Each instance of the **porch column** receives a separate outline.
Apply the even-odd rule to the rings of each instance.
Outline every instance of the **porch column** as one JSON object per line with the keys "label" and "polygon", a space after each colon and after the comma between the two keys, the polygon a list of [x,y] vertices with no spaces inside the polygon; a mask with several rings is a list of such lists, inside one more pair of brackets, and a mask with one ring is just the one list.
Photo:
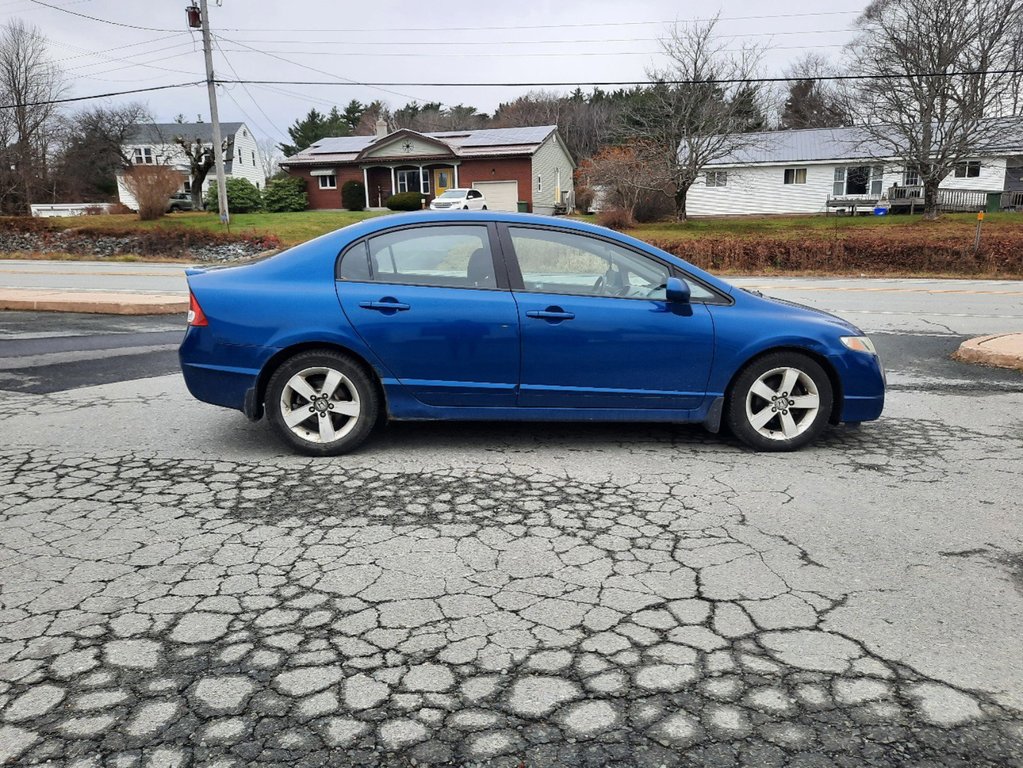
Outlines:
{"label": "porch column", "polygon": [[368,210],[370,207],[370,198],[369,194],[368,173],[368,168],[363,166],[364,182],[365,206]]}
{"label": "porch column", "polygon": [[458,171],[458,163],[453,163],[453,180],[455,188],[459,188]]}
{"label": "porch column", "polygon": [[394,166],[390,166],[390,173],[391,187],[390,194],[393,195],[397,193],[396,183],[395,168]]}
{"label": "porch column", "polygon": [[425,195],[426,193],[423,182],[423,166],[419,164],[418,168],[419,174],[419,178],[420,192]]}

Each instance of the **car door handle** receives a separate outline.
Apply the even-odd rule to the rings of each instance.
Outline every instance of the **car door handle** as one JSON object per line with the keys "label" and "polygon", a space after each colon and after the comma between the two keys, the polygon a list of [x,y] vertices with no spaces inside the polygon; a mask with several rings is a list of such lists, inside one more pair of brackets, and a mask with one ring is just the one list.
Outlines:
{"label": "car door handle", "polygon": [[530,318],[554,320],[569,320],[575,318],[575,313],[564,311],[559,308],[549,308],[546,310],[531,310],[526,312],[526,316]]}
{"label": "car door handle", "polygon": [[359,306],[365,309],[380,310],[384,311],[388,310],[393,311],[405,311],[410,309],[410,304],[400,302],[393,300],[382,300],[380,301],[370,301],[360,302]]}

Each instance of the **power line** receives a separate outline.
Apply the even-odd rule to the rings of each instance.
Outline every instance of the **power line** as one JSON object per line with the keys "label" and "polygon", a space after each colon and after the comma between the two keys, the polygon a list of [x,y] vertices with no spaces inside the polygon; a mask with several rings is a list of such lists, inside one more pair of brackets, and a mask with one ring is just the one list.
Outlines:
{"label": "power line", "polygon": [[[586,51],[564,52],[502,52],[464,54],[456,53],[431,53],[430,58],[506,58],[527,56],[533,58],[564,58],[587,57],[628,56],[650,56],[661,55],[663,51],[649,50],[645,51]],[[394,52],[365,54],[365,52],[337,51],[289,50],[285,51],[273,51],[276,53],[294,55],[309,55],[339,57],[363,57],[370,55],[375,58],[419,58],[424,54],[417,52]],[[822,48],[842,48],[845,44],[827,44],[823,45],[772,46],[768,50],[804,50]],[[227,49],[234,53],[245,53],[248,51],[237,49]],[[254,51],[270,56],[270,51]]]}
{"label": "power line", "polygon": [[[725,17],[714,17],[666,20],[571,23],[536,25],[504,25],[449,27],[421,27],[401,28],[391,27],[334,29],[321,27],[308,29],[290,28],[262,28],[222,27],[220,31],[239,32],[270,32],[274,33],[291,32],[356,32],[360,33],[385,32],[425,32],[523,30],[615,27],[709,22],[714,20],[723,21],[742,21],[799,18],[861,14],[862,8],[840,11],[812,12]],[[157,32],[176,32],[181,30],[165,28],[158,28],[129,24],[82,13],[40,0],[27,0],[34,4],[81,18],[125,28]]]}
{"label": "power line", "polygon": [[[246,79],[240,80],[214,79],[215,84],[242,84],[268,86],[286,85],[392,87],[494,88],[505,87],[530,88],[559,87],[592,87],[669,85],[761,83],[791,82],[804,79],[819,81],[886,80],[942,77],[963,77],[985,75],[1000,75],[1023,74],[1023,67],[995,70],[911,73],[895,73],[868,75],[836,75],[810,78],[788,77],[766,77],[708,80],[665,80],[653,82],[648,80],[616,81],[510,82],[496,83],[468,82],[453,83],[431,82],[383,82],[375,83],[336,80],[326,81],[271,80]],[[189,82],[43,101],[0,105],[0,109],[17,108],[74,102],[122,95],[171,89],[206,84],[206,79]]]}
{"label": "power line", "polygon": [[[277,126],[265,111],[261,105],[252,95],[245,83],[240,83],[242,87],[249,99],[256,107],[266,120],[271,129],[281,138],[285,138],[285,134]],[[236,78],[240,77],[221,46],[219,40],[216,36],[212,36],[213,41],[227,65]],[[228,89],[224,89],[227,94],[245,116],[248,117],[244,110]],[[257,122],[249,118],[255,125]]]}
{"label": "power line", "polygon": [[[566,44],[599,44],[635,42],[658,42],[663,39],[659,37],[624,37],[622,38],[587,38],[540,40],[503,40],[497,41],[481,40],[459,41],[415,41],[415,47],[430,46],[456,47],[467,46],[541,45]],[[285,40],[276,38],[272,40],[246,40],[246,42],[259,44],[266,43],[279,44],[369,46],[393,46],[397,43],[392,40],[377,41],[355,40]],[[841,29],[807,30],[797,30],[770,32],[755,32],[733,35],[717,35],[717,39],[734,39],[738,38],[822,34],[833,34],[855,32],[845,27]],[[290,51],[277,51],[285,54]]]}
{"label": "power line", "polygon": [[172,84],[89,95],[31,102],[8,104],[0,104],[0,109],[22,108],[74,102],[131,94],[165,90],[206,84],[206,80]]}
{"label": "power line", "polygon": [[523,88],[588,86],[593,87],[618,86],[687,85],[719,85],[745,83],[781,83],[802,80],[827,81],[870,80],[898,80],[920,78],[977,76],[984,75],[1023,74],[1023,68],[1008,69],[914,73],[896,73],[861,75],[838,75],[802,78],[785,76],[697,80],[692,79],[608,81],[511,82],[359,82],[280,80],[217,80],[218,84],[242,82],[255,85],[357,86],[376,87],[418,87],[469,88],[486,87],[490,88],[517,87]]}
{"label": "power line", "polygon": [[145,31],[162,32],[176,32],[181,30],[162,28],[156,28],[129,24],[93,16],[70,10],[66,8],[48,3],[41,0],[28,0],[36,5],[41,6],[62,12],[71,15],[89,20],[108,24],[120,27]]}
{"label": "power line", "polygon": [[467,31],[528,30],[539,29],[593,28],[673,24],[680,23],[697,23],[714,21],[737,21],[798,18],[844,15],[860,15],[864,10],[861,8],[853,10],[824,12],[813,12],[726,17],[716,17],[639,21],[629,21],[520,25],[469,26],[461,27],[420,27],[400,28],[396,27],[358,28],[351,27],[336,29],[319,27],[307,29],[275,28],[222,28],[222,31],[243,32],[271,32],[275,33],[290,32],[363,32],[426,32]]}

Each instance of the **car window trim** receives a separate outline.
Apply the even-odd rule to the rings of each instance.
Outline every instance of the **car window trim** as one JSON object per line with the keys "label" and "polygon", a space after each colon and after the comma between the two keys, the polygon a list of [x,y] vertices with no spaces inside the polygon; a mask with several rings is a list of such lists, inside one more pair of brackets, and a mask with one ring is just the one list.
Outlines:
{"label": "car window trim", "polygon": [[[363,236],[341,249],[335,259],[334,282],[412,287],[449,288],[456,290],[511,291],[509,277],[495,222],[465,221],[456,221],[434,222],[411,225],[399,225],[380,230]],[[373,238],[401,231],[405,232],[417,229],[426,229],[450,227],[457,226],[485,227],[494,267],[496,287],[456,286],[441,286],[432,284],[400,282],[385,282],[373,279],[368,241]],[[341,264],[348,253],[360,246],[363,247],[371,277],[369,280],[352,280],[340,277]]]}
{"label": "car window trim", "polygon": [[[698,285],[712,294],[713,299],[703,298],[693,298],[691,303],[728,306],[733,305],[735,300],[673,264],[665,261],[655,255],[597,233],[583,232],[545,224],[499,222],[498,229],[502,247],[509,254],[506,259],[512,290],[535,295],[560,295],[546,292],[526,290],[525,285],[510,232],[510,228],[534,229],[587,237],[598,240],[654,261],[664,266],[668,271],[670,276],[678,277]],[[602,296],[593,296],[589,294],[559,294],[585,297],[640,301],[658,300],[645,297]]]}

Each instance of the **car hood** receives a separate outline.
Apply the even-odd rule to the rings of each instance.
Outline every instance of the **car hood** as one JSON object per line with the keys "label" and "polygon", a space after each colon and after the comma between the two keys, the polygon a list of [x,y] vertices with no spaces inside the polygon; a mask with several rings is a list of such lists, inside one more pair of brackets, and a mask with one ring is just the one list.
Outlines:
{"label": "car hood", "polygon": [[790,310],[794,310],[818,322],[824,318],[832,325],[836,326],[846,331],[851,335],[863,335],[862,331],[852,323],[832,313],[807,305],[792,301],[764,295],[757,292],[747,291],[762,301],[771,304],[785,306]]}

